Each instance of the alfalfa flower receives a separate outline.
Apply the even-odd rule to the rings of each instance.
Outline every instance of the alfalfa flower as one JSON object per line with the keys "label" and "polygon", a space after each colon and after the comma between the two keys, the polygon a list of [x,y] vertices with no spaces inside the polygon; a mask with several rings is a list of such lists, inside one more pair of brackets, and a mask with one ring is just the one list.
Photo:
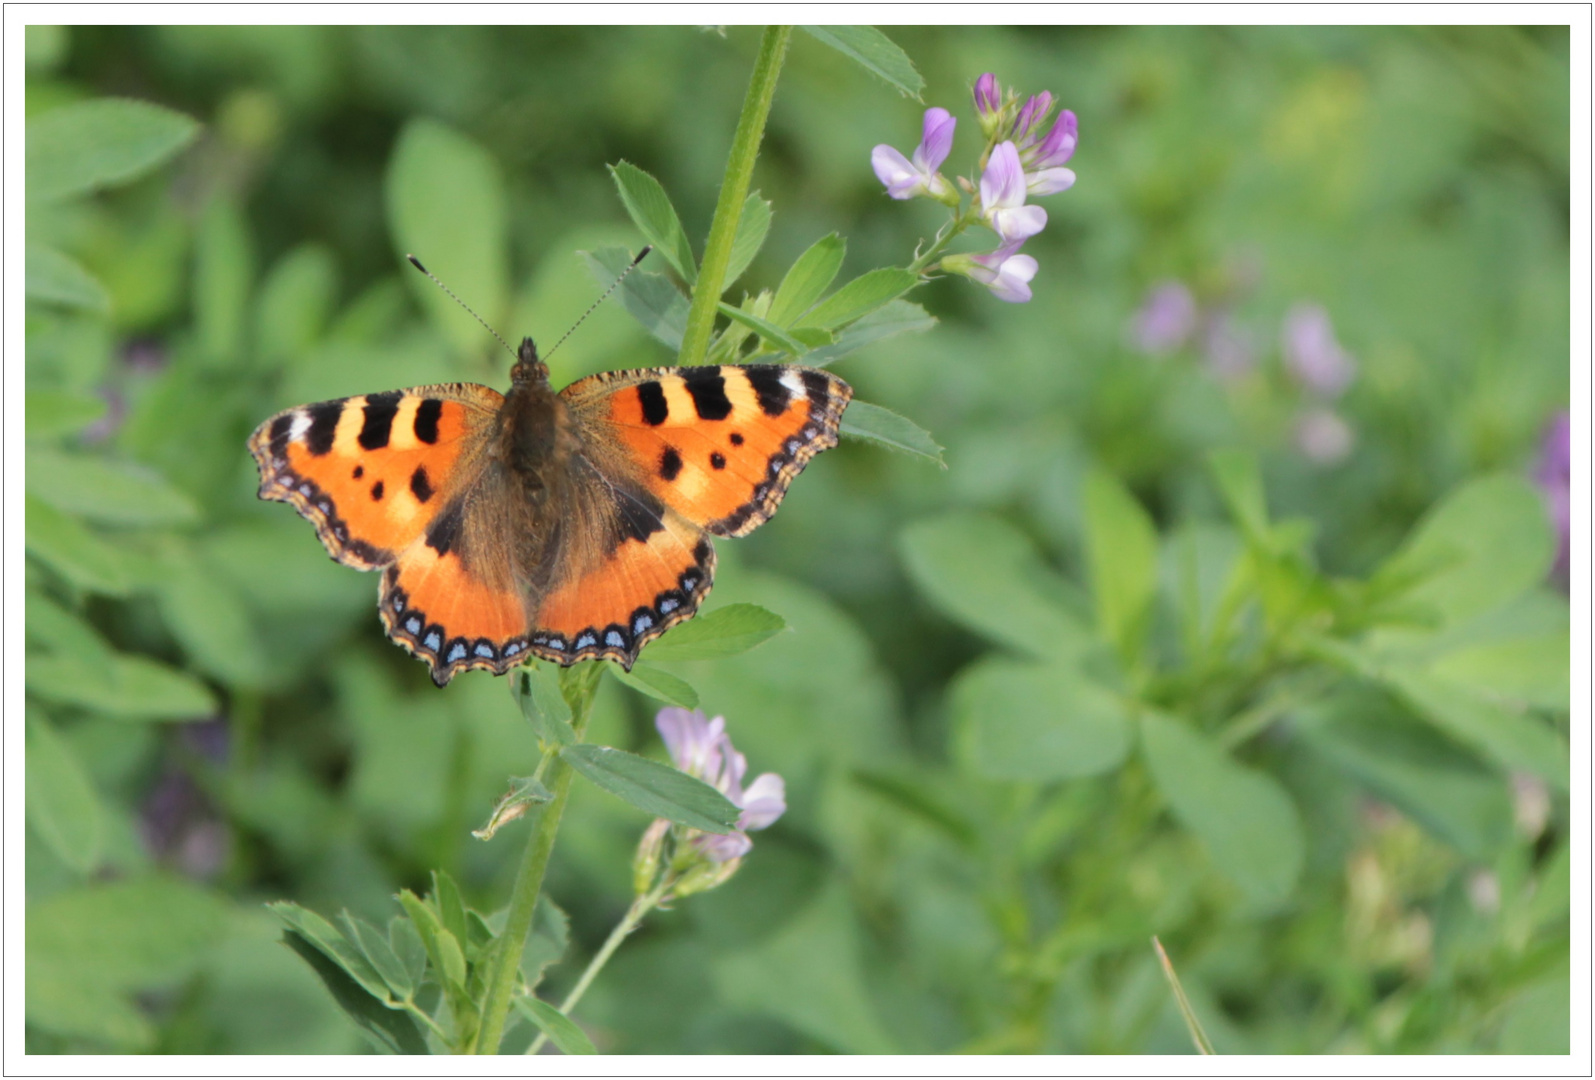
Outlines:
{"label": "alfalfa flower", "polygon": [[888,144],[874,146],[871,157],[872,167],[892,198],[901,200],[926,195],[945,202],[950,199],[956,205],[957,195],[951,184],[937,171],[951,151],[957,120],[945,109],[934,107],[927,110],[924,115],[921,141],[910,160]]}
{"label": "alfalfa flower", "polygon": [[988,287],[998,299],[1012,303],[1026,303],[1033,297],[1029,284],[1038,270],[1038,263],[1032,256],[1017,253],[1022,241],[1013,241],[990,253],[974,255],[950,255],[941,260],[941,268],[945,271],[962,274]]}
{"label": "alfalfa flower", "polygon": [[1046,226],[1047,214],[1041,207],[1025,205],[1026,180],[1015,144],[1006,140],[993,149],[979,185],[982,218],[999,236],[1005,244],[1021,242],[1038,233]]}
{"label": "alfalfa flower", "polygon": [[662,819],[655,821],[645,833],[633,868],[639,892],[653,879],[661,862],[667,834],[673,834],[676,844],[669,866],[679,876],[672,892],[677,897],[711,888],[727,880],[753,845],[747,834],[773,824],[786,810],[784,780],[775,773],[762,773],[744,787],[747,758],[735,749],[726,733],[724,717],[706,718],[702,711],[665,707],[656,715],[656,725],[677,768],[714,786],[742,811],[732,832],[717,835],[688,828],[672,828]]}

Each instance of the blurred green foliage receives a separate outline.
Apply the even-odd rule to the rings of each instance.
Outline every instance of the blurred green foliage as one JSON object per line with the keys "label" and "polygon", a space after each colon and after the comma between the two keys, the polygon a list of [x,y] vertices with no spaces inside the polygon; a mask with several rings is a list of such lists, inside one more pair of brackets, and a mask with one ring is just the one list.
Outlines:
{"label": "blurred green foliage", "polygon": [[[728,885],[652,918],[594,987],[578,1018],[601,1050],[620,1052],[1189,1052],[1190,1040],[1149,941],[1159,934],[1218,1052],[1566,1052],[1568,1044],[1567,601],[1544,584],[1555,539],[1527,477],[1545,420],[1568,399],[1568,34],[1555,28],[1014,29],[894,29],[925,79],[924,102],[952,107],[972,142],[967,86],[986,69],[1026,91],[1049,89],[1081,116],[1076,188],[1050,200],[1033,303],[1010,307],[955,279],[916,293],[942,325],[872,344],[837,365],[861,396],[913,419],[945,446],[946,469],[854,442],[821,457],[755,537],[724,545],[712,608],[752,601],[779,613],[792,630],[732,660],[660,660],[728,724],[753,767],[786,776],[790,809]],[[530,774],[536,745],[503,681],[471,673],[441,692],[379,632],[372,581],[333,564],[294,514],[259,502],[244,439],[260,419],[289,404],[448,379],[505,383],[505,359],[475,322],[401,262],[411,250],[505,336],[560,334],[599,291],[581,253],[641,245],[605,166],[628,160],[661,180],[692,239],[705,234],[756,38],[747,29],[196,27],[27,29],[28,1049],[355,1053],[368,1047],[261,905],[280,898],[389,925],[400,889],[423,893],[439,869],[484,913],[503,906],[525,826],[472,840],[511,777]],[[754,186],[773,209],[768,238],[738,287],[775,290],[794,259],[834,231],[847,239],[839,280],[907,260],[937,215],[884,197],[867,166],[874,143],[911,144],[922,108],[833,51],[798,36],[777,94]],[[648,818],[595,787],[577,788],[547,887],[571,918],[572,953],[545,980],[565,988],[630,900],[630,854]],[[1334,408],[1352,443],[1327,456],[1300,433],[1316,399],[1283,359],[1281,320],[1299,303],[1322,305],[1359,374]],[[670,361],[620,304],[605,305],[553,358],[554,379]],[[606,682],[591,738],[658,757],[650,699]],[[1152,356],[1130,328],[1154,286],[1183,281],[1201,326]]]}

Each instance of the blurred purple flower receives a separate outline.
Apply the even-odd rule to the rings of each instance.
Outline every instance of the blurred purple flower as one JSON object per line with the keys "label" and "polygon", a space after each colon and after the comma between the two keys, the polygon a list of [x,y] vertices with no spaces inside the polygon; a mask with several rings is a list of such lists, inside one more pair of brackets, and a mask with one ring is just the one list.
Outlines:
{"label": "blurred purple flower", "polygon": [[1540,488],[1558,538],[1557,556],[1551,572],[1552,579],[1566,581],[1570,566],[1570,415],[1564,411],[1554,415],[1542,438],[1539,459],[1534,472],[1534,480]]}
{"label": "blurred purple flower", "polygon": [[1155,356],[1167,355],[1184,345],[1196,328],[1198,320],[1198,305],[1189,288],[1179,281],[1166,281],[1158,285],[1150,292],[1140,308],[1132,317],[1129,336],[1134,347],[1144,353]]}
{"label": "blurred purple flower", "polygon": [[139,831],[147,849],[159,860],[170,864],[187,876],[202,880],[214,878],[225,867],[231,848],[231,836],[226,824],[216,816],[207,796],[186,772],[173,768],[163,773],[143,802],[139,819]]}
{"label": "blurred purple flower", "polygon": [[1355,432],[1345,420],[1327,406],[1317,406],[1299,416],[1296,423],[1295,438],[1298,449],[1310,462],[1322,467],[1328,467],[1341,463],[1351,452],[1355,443]]}
{"label": "blurred purple flower", "polygon": [[1221,381],[1232,381],[1248,373],[1256,363],[1257,351],[1252,335],[1239,325],[1227,311],[1221,309],[1212,313],[1206,321],[1201,334],[1201,346],[1209,371]]}
{"label": "blurred purple flower", "polygon": [[1318,304],[1298,303],[1287,312],[1282,329],[1282,345],[1285,361],[1289,369],[1306,389],[1326,399],[1333,399],[1341,395],[1356,378],[1356,361],[1337,343],[1329,316],[1325,308]]}
{"label": "blurred purple flower", "polygon": [[762,773],[744,789],[741,783],[747,768],[745,756],[736,751],[725,731],[724,717],[706,718],[702,711],[668,707],[658,712],[655,723],[678,768],[714,786],[742,811],[734,832],[727,834],[699,834],[693,841],[712,862],[723,863],[746,854],[753,847],[745,832],[767,828],[785,812],[784,781],[778,774]]}
{"label": "blurred purple flower", "polygon": [[875,145],[871,157],[872,167],[892,198],[902,200],[925,194],[941,199],[954,195],[953,189],[937,171],[950,152],[957,122],[946,109],[934,107],[925,111],[921,141],[910,160],[888,144]]}
{"label": "blurred purple flower", "polygon": [[993,149],[979,186],[983,218],[1006,244],[1022,241],[1042,231],[1047,221],[1046,211],[1039,207],[1025,205],[1026,179],[1013,141],[1005,141]]}

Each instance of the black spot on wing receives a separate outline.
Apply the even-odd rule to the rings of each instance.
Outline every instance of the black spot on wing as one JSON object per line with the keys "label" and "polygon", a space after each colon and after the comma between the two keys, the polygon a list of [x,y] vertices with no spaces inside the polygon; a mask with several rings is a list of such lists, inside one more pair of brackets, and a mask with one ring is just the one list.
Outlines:
{"label": "black spot on wing", "polygon": [[337,426],[344,409],[344,401],[339,400],[324,402],[309,406],[308,411],[311,421],[305,437],[305,444],[310,453],[317,456],[326,455],[331,449],[335,438]]}
{"label": "black spot on wing", "polygon": [[649,493],[617,488],[617,502],[619,541],[634,540],[645,543],[649,536],[663,529],[662,517],[664,509],[663,505]]}
{"label": "black spot on wing", "polygon": [[364,474],[364,470],[362,465],[356,465],[353,470],[352,474],[352,478],[357,480],[362,478]]}
{"label": "black spot on wing", "polygon": [[697,415],[703,420],[722,420],[730,414],[732,406],[725,392],[725,382],[717,365],[707,367],[682,369],[682,376],[685,386],[692,398]]}
{"label": "black spot on wing", "polygon": [[428,546],[432,547],[440,557],[452,550],[458,542],[463,520],[463,505],[459,499],[455,499],[444,508],[427,528],[425,540]]}
{"label": "black spot on wing", "polygon": [[707,563],[712,555],[712,546],[707,538],[700,538],[694,549],[694,559],[700,566]]}
{"label": "black spot on wing", "polygon": [[667,447],[661,456],[659,468],[659,474],[665,481],[674,481],[680,473],[683,463],[678,451],[673,447]]}
{"label": "black spot on wing", "polygon": [[766,415],[779,416],[787,410],[791,395],[789,389],[780,382],[782,368],[772,365],[750,365],[743,370],[753,388],[761,409]]}
{"label": "black spot on wing", "polygon": [[712,452],[710,456],[710,464],[716,470],[723,470],[726,466],[726,458],[721,454],[717,452]]}
{"label": "black spot on wing", "polygon": [[443,401],[436,399],[424,399],[417,409],[413,426],[415,436],[419,441],[429,444],[435,444],[439,436],[438,425],[442,410]]}
{"label": "black spot on wing", "polygon": [[813,369],[802,371],[802,378],[811,406],[811,412],[823,412],[830,396],[830,381],[826,375]]}
{"label": "black spot on wing", "polygon": [[734,432],[730,435],[729,440],[732,445],[737,446],[742,446],[745,440],[743,435]]}
{"label": "black spot on wing", "polygon": [[368,395],[364,407],[364,421],[358,439],[360,445],[367,450],[380,449],[388,445],[393,421],[402,395],[396,391]]}
{"label": "black spot on wing", "polygon": [[669,417],[669,407],[661,386],[657,381],[648,381],[638,384],[636,390],[643,417],[646,423],[652,426],[662,425]]}
{"label": "black spot on wing", "polygon": [[280,459],[285,457],[294,418],[293,413],[284,413],[276,418],[271,424],[270,433],[270,449],[273,457]]}
{"label": "black spot on wing", "polygon": [[374,501],[381,501],[384,496],[384,482],[379,480],[371,487],[371,496]]}
{"label": "black spot on wing", "polygon": [[410,489],[417,499],[424,504],[433,496],[434,492],[424,466],[417,466],[410,478]]}

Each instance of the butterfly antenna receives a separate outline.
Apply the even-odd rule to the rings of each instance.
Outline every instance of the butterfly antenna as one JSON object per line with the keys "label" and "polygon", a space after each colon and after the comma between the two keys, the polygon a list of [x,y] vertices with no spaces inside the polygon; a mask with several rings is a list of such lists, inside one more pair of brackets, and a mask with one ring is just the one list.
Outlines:
{"label": "butterfly antenna", "polygon": [[515,350],[484,320],[439,279],[424,267],[422,263],[412,254],[407,254],[406,258],[414,267],[430,279],[483,326],[494,338],[500,342],[512,356],[518,358]]}
{"label": "butterfly antenna", "polygon": [[548,351],[542,358],[546,361],[554,352],[619,286],[629,274],[652,251],[652,244],[644,247],[608,288],[587,310],[565,334]]}

